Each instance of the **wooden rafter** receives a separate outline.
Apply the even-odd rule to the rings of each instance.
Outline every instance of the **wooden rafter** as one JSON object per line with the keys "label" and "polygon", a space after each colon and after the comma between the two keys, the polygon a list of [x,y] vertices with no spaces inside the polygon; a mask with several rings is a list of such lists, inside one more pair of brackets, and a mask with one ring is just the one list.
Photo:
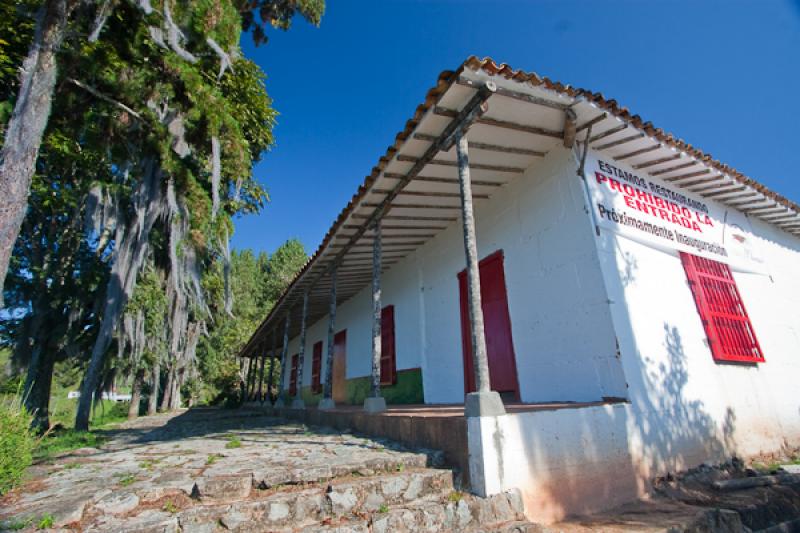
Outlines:
{"label": "wooden rafter", "polygon": [[[485,170],[498,172],[519,173],[524,172],[525,168],[501,165],[491,165],[487,164],[471,163],[471,168],[478,170]],[[452,167],[457,167],[457,162],[448,160],[438,159],[431,159],[426,164]],[[400,154],[396,157],[398,161],[416,163],[421,159],[416,157]]]}
{"label": "wooden rafter", "polygon": [[[508,153],[541,157],[545,156],[546,152],[522,148],[498,145],[489,143],[470,141],[469,144],[469,148],[473,149],[498,152],[503,153]],[[429,134],[415,133],[413,136],[414,139],[431,142],[435,141],[437,137]]]}
{"label": "wooden rafter", "polygon": [[652,146],[640,149],[617,156],[613,158],[616,161],[622,161],[634,157],[660,149],[662,146],[661,144],[657,144]]}
{"label": "wooden rafter", "polygon": [[[475,121],[476,124],[491,126],[499,128],[508,129],[536,135],[545,136],[561,139],[563,139],[563,131],[550,130],[550,129],[527,125],[514,122],[490,118],[483,116]],[[458,112],[454,110],[437,106],[432,110],[435,115],[450,117],[454,117]]]}
{"label": "wooden rafter", "polygon": [[[536,105],[547,107],[554,109],[563,110],[569,108],[571,104],[557,102],[540,97],[497,86],[495,94],[501,96]],[[474,89],[478,89],[483,83],[465,78],[461,77],[457,80],[457,84]]]}
{"label": "wooden rafter", "polygon": [[637,133],[618,140],[612,141],[605,144],[593,147],[596,150],[603,150],[618,146],[641,139],[645,137],[645,133]]}
{"label": "wooden rafter", "polygon": [[639,170],[644,169],[664,163],[680,159],[682,157],[681,153],[677,153],[670,156],[663,157],[649,161],[638,164],[633,166],[634,169]]}

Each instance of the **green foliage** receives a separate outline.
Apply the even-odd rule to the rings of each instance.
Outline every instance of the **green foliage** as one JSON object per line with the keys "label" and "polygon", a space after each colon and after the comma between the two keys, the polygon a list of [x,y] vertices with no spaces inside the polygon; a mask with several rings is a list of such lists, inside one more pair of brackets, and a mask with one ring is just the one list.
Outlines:
{"label": "green foliage", "polygon": [[232,435],[229,439],[225,446],[226,449],[233,449],[240,448],[242,444],[241,441],[238,436]]}
{"label": "green foliage", "polygon": [[54,526],[54,520],[53,514],[48,513],[43,515],[39,521],[37,525],[37,529],[48,529]]}
{"label": "green foliage", "polygon": [[[239,377],[239,364],[236,355],[271,309],[280,294],[308,259],[301,243],[296,238],[283,243],[270,257],[263,253],[256,256],[251,250],[233,251],[231,259],[232,272],[231,279],[234,301],[233,318],[220,311],[224,301],[222,271],[220,266],[206,274],[204,281],[205,290],[210,296],[210,304],[217,319],[198,347],[198,357],[201,362],[201,371],[207,387],[207,401],[225,401],[238,390]],[[279,376],[279,368],[273,374],[273,383],[277,383]],[[265,377],[270,373],[268,365],[265,369]],[[283,341],[279,337],[276,341],[278,345]]]}
{"label": "green foliage", "polygon": [[309,22],[318,26],[325,10],[325,0],[233,0],[242,15],[242,26],[245,31],[252,31],[253,39],[256,45],[267,42],[266,28],[268,25],[275,28],[286,30],[290,27],[295,14],[299,13]]}
{"label": "green foliage", "polygon": [[19,484],[25,471],[32,461],[32,453],[35,443],[35,439],[29,428],[32,420],[31,415],[27,413],[25,409],[17,398],[13,398],[0,401],[0,495],[4,494],[9,490]]}

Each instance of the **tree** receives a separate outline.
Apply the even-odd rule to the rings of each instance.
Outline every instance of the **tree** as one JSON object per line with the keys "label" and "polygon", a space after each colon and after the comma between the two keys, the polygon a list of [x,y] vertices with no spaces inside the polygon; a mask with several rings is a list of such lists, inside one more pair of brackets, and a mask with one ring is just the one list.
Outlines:
{"label": "tree", "polygon": [[[54,90],[58,73],[57,55],[64,40],[71,16],[79,4],[79,0],[44,0],[37,12],[32,41],[27,55],[22,62],[22,74],[13,110],[5,132],[5,140],[0,153],[0,289],[4,287],[11,253],[24,217],[35,164],[50,115]],[[206,0],[189,2],[189,11],[196,10],[206,17],[194,17],[194,24],[184,29],[203,30],[220,14],[236,15],[241,27],[252,30],[256,45],[267,40],[263,25],[268,23],[277,28],[287,29],[295,13],[299,13],[312,23],[318,24],[324,10],[324,0],[236,0],[235,6],[226,2],[211,3]],[[161,5],[165,23],[159,29],[163,44],[185,60],[198,59],[183,47],[182,40],[186,33],[172,21],[171,0]],[[92,42],[98,39],[116,3],[109,0],[104,0],[98,7],[90,27],[88,42]],[[212,35],[208,35],[205,42],[221,59],[220,73],[231,63],[230,57]],[[154,9],[148,0],[131,0],[148,17]],[[211,30],[224,28],[225,24],[216,23]],[[0,307],[3,305],[3,294],[0,290]],[[259,13],[260,24],[255,17],[255,12]],[[219,31],[216,38],[224,34]]]}

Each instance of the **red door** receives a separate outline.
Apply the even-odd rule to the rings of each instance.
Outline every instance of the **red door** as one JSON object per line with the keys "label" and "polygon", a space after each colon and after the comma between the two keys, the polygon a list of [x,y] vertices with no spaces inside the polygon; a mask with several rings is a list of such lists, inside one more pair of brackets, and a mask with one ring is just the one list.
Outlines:
{"label": "red door", "polygon": [[[482,306],[489,368],[491,389],[496,391],[506,398],[519,401],[519,390],[511,330],[504,273],[503,252],[498,251],[483,259],[479,264]],[[465,392],[472,392],[476,390],[472,357],[472,344],[469,315],[466,270],[458,274],[459,282],[462,340],[464,367]]]}
{"label": "red door", "polygon": [[382,308],[381,319],[381,385],[391,385],[395,384],[397,379],[396,370],[395,335],[394,306],[390,305]]}
{"label": "red door", "polygon": [[291,360],[290,381],[290,385],[289,392],[290,396],[294,396],[297,394],[298,376],[299,354],[293,355]]}

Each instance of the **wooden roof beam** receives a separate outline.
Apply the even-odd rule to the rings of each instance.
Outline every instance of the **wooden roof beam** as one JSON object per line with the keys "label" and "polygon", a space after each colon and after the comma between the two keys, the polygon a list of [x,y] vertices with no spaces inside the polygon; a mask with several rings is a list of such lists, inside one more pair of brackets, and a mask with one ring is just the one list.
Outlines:
{"label": "wooden roof beam", "polygon": [[[563,139],[563,132],[507,121],[489,118],[484,116],[479,118],[474,123],[484,125],[524,132],[536,135],[545,136],[561,139]],[[437,106],[433,110],[433,114],[441,116],[453,117],[458,113],[454,110]]]}
{"label": "wooden roof beam", "polygon": [[680,159],[682,156],[680,152],[669,156],[663,157],[653,160],[641,163],[633,166],[634,169],[638,170],[648,168],[660,164]]}
{"label": "wooden roof beam", "polygon": [[661,144],[657,144],[652,146],[640,149],[614,157],[612,158],[616,161],[621,161],[660,149],[662,146]]}
{"label": "wooden roof beam", "polygon": [[596,124],[604,120],[608,117],[608,113],[604,112],[599,115],[589,120],[583,124],[577,127],[577,132],[580,132],[587,128]]}
{"label": "wooden roof beam", "polygon": [[[411,181],[452,184],[458,186],[458,180],[455,178],[435,177],[429,176],[417,176]],[[508,182],[489,181],[483,180],[472,180],[472,186],[485,186],[498,187],[503,185]],[[383,176],[389,179],[401,179],[403,175],[398,173],[385,172]]]}
{"label": "wooden roof beam", "polygon": [[[389,220],[420,221],[447,222],[452,222],[458,219],[456,216],[421,216],[399,215],[384,215],[381,220]],[[350,216],[355,219],[369,219],[370,215],[360,214],[356,213]]]}
{"label": "wooden roof beam", "polygon": [[[547,107],[554,109],[563,110],[568,108],[573,104],[552,101],[544,98],[497,86],[495,94],[501,96],[532,104]],[[462,86],[469,87],[473,89],[479,89],[483,82],[471,80],[460,76],[456,83]]]}
{"label": "wooden roof beam", "polygon": [[691,159],[690,161],[669,167],[650,172],[648,173],[652,176],[658,176],[679,170],[685,169],[693,166],[697,164],[697,161]]}
{"label": "wooden roof beam", "polygon": [[[501,165],[494,165],[474,163],[470,162],[470,169],[481,170],[486,170],[498,172],[521,173],[525,171],[525,168],[521,167],[516,167]],[[432,159],[427,162],[427,164],[452,167],[457,167],[457,162],[453,161],[437,159]],[[399,154],[396,160],[403,162],[410,162],[414,163],[418,162],[421,158]]]}
{"label": "wooden roof beam", "polygon": [[[491,151],[503,153],[509,153],[521,155],[526,155],[538,157],[542,157],[546,155],[546,152],[522,148],[512,147],[473,141],[469,141],[468,144],[469,149],[478,150]],[[429,134],[415,133],[413,136],[414,139],[431,142],[435,141],[437,137]]]}
{"label": "wooden roof beam", "polygon": [[682,180],[694,178],[706,175],[711,173],[711,169],[706,169],[698,171],[683,174],[676,176],[666,177],[662,179],[668,182],[677,182]]}
{"label": "wooden roof beam", "polygon": [[[456,193],[433,191],[413,191],[403,190],[397,196],[429,197],[438,198],[460,198],[460,194]],[[369,193],[380,194],[388,194],[392,191],[388,189],[372,189]],[[490,195],[484,194],[473,193],[473,198],[488,199]]]}
{"label": "wooden roof beam", "polygon": [[577,133],[577,116],[574,110],[570,108],[564,109],[563,147],[572,148],[575,142]]}
{"label": "wooden roof beam", "polygon": [[637,140],[641,139],[645,137],[645,133],[637,133],[618,140],[612,141],[605,144],[593,147],[594,150],[603,150],[611,148]]}
{"label": "wooden roof beam", "polygon": [[593,136],[588,139],[589,144],[590,144],[624,130],[629,126],[627,124],[623,123],[609,129],[604,132],[598,134]]}

